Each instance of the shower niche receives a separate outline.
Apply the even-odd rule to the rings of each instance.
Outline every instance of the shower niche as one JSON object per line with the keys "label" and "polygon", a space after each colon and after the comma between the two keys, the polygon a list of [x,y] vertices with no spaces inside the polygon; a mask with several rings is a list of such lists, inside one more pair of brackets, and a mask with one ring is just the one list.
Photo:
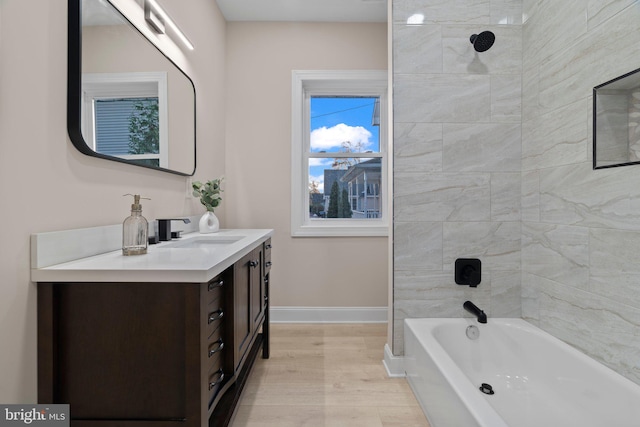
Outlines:
{"label": "shower niche", "polygon": [[637,69],[593,88],[593,168],[598,169],[630,165],[640,164],[640,69]]}

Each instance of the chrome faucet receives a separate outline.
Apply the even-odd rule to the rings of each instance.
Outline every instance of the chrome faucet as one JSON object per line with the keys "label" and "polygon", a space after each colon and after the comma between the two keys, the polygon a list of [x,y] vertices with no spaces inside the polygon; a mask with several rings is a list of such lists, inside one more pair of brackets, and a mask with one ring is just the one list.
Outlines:
{"label": "chrome faucet", "polygon": [[463,305],[463,308],[467,311],[476,316],[479,323],[487,323],[487,316],[484,312],[484,311],[479,308],[473,303],[470,301],[465,301]]}

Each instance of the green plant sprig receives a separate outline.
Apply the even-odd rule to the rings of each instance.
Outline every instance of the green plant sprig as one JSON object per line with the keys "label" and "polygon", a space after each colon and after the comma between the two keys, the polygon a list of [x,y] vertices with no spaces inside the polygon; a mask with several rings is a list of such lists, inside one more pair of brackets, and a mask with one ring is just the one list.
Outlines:
{"label": "green plant sprig", "polygon": [[201,203],[208,211],[213,212],[216,207],[220,205],[222,199],[220,194],[223,190],[221,188],[221,184],[223,180],[223,177],[215,179],[203,183],[195,180],[192,184],[193,190],[193,196],[199,198]]}

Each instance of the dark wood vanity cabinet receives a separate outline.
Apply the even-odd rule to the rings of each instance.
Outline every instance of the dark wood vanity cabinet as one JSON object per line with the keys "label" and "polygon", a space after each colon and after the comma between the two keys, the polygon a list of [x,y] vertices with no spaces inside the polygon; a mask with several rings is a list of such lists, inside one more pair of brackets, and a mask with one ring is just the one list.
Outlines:
{"label": "dark wood vanity cabinet", "polygon": [[[43,403],[69,403],[72,426],[126,427],[143,426],[183,427],[224,426],[229,423],[252,364],[261,346],[268,348],[268,325],[263,325],[268,307],[265,292],[264,243],[208,283],[38,283],[38,402]],[[263,303],[256,306],[259,297]]]}
{"label": "dark wood vanity cabinet", "polygon": [[263,250],[263,246],[259,246],[234,265],[234,286],[235,306],[239,309],[234,315],[234,345],[235,360],[237,364],[236,369],[240,369],[252,344],[258,330],[264,320],[264,309],[262,304],[264,299]]}
{"label": "dark wood vanity cabinet", "polygon": [[263,280],[260,297],[262,304],[263,323],[262,324],[262,334],[264,338],[262,346],[262,357],[268,359],[270,355],[270,350],[269,327],[270,322],[269,311],[269,298],[270,276],[272,263],[271,258],[271,252],[272,246],[271,239],[269,239],[263,243]]}

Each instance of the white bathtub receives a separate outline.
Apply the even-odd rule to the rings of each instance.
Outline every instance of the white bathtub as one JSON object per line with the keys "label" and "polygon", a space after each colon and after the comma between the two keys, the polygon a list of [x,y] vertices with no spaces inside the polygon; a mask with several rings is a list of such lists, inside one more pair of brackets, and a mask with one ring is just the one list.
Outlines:
{"label": "white bathtub", "polygon": [[[640,427],[640,386],[634,383],[543,331],[520,319],[489,319],[487,324],[479,324],[473,319],[405,319],[405,368],[408,379],[432,427],[570,427]],[[477,340],[468,339],[465,332],[469,325],[477,326],[480,333]],[[478,390],[482,383],[490,384],[496,394],[487,395]]]}

